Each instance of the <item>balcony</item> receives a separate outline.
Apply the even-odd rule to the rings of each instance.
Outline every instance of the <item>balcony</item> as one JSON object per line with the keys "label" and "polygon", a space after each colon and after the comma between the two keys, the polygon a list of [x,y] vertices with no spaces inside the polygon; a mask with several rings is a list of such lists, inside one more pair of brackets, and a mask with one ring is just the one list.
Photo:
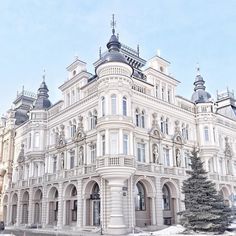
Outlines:
{"label": "balcony", "polygon": [[135,166],[134,160],[133,156],[119,155],[111,155],[109,156],[98,157],[97,159],[96,166],[97,170],[98,168],[109,167],[127,167],[134,168]]}

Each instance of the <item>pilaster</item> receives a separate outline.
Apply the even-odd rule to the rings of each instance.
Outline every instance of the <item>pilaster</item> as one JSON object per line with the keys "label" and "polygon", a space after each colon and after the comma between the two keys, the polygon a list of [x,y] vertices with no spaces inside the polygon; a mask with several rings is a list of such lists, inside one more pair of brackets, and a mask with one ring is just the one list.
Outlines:
{"label": "pilaster", "polygon": [[163,196],[162,192],[162,188],[161,184],[160,177],[156,177],[156,196],[155,200],[156,204],[156,222],[158,226],[162,226],[163,224],[163,216],[162,201],[163,201],[162,196]]}
{"label": "pilaster", "polygon": [[82,216],[83,210],[82,210],[83,208],[83,204],[82,200],[83,202],[82,195],[82,179],[79,179],[77,182],[77,227],[80,228],[82,227],[83,214]]}
{"label": "pilaster", "polygon": [[63,224],[63,195],[62,197],[63,193],[63,184],[61,183],[59,183],[58,188],[58,217],[57,226],[59,229],[62,228]]}

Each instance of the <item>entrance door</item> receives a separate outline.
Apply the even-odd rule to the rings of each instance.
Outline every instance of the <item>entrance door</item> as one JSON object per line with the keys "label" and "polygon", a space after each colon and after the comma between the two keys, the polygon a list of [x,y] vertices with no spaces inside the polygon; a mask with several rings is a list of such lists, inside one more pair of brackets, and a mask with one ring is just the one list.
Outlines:
{"label": "entrance door", "polygon": [[95,226],[99,226],[100,224],[100,200],[93,200],[92,204],[93,208],[93,225]]}

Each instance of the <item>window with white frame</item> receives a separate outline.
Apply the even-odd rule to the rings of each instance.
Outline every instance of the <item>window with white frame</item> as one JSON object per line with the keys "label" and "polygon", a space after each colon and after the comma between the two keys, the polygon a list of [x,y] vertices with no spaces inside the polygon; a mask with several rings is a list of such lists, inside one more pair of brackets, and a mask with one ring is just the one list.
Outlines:
{"label": "window with white frame", "polygon": [[188,151],[187,150],[184,154],[185,166],[185,168],[190,169],[191,169],[191,162],[190,155]]}
{"label": "window with white frame", "polygon": [[73,169],[75,166],[75,151],[73,150],[71,151],[70,152],[70,169]]}
{"label": "window with white frame", "polygon": [[57,158],[58,157],[54,156],[52,158],[52,164],[53,170],[52,168],[53,173],[56,173],[57,167]]}
{"label": "window with white frame", "polygon": [[128,134],[123,134],[123,154],[127,155],[128,153]]}
{"label": "window with white frame", "polygon": [[161,90],[162,92],[162,100],[165,100],[165,88],[163,86]]}
{"label": "window with white frame", "polygon": [[66,97],[66,102],[67,106],[70,106],[70,93],[68,93]]}
{"label": "window with white frame", "polygon": [[101,104],[102,116],[105,116],[105,111],[106,113],[105,108],[105,97],[102,97],[101,100]]}
{"label": "window with white frame", "polygon": [[155,89],[155,97],[158,98],[159,96],[159,86],[160,85],[156,84]]}
{"label": "window with white frame", "polygon": [[118,154],[118,132],[111,132],[110,135],[109,140],[110,138],[110,152],[112,155],[117,154]]}
{"label": "window with white frame", "polygon": [[160,123],[161,125],[161,132],[164,133],[165,126],[164,128],[165,125],[164,118],[165,117],[161,117]]}
{"label": "window with white frame", "polygon": [[143,143],[138,143],[137,146],[137,160],[140,162],[145,162],[145,144]]}
{"label": "window with white frame", "polygon": [[96,144],[92,144],[90,147],[90,151],[91,163],[95,163],[96,159]]}
{"label": "window with white frame", "polygon": [[116,99],[116,95],[114,93],[111,97],[111,114],[114,115],[117,113]]}
{"label": "window with white frame", "polygon": [[209,130],[207,126],[205,127],[204,128],[204,138],[207,143],[209,140]]}
{"label": "window with white frame", "polygon": [[135,120],[136,126],[143,128],[145,128],[145,112],[143,109],[141,113],[140,113],[139,109],[136,109],[135,114]]}
{"label": "window with white frame", "polygon": [[164,162],[165,166],[170,166],[171,165],[170,160],[170,152],[169,148],[163,148],[164,156]]}
{"label": "window with white frame", "polygon": [[167,94],[167,100],[170,104],[171,102],[171,91],[172,90],[168,89]]}
{"label": "window with white frame", "polygon": [[74,137],[76,133],[76,123],[75,121],[72,123],[71,124],[70,130],[71,128],[70,132],[71,131],[70,133],[71,137]]}
{"label": "window with white frame", "polygon": [[165,125],[165,133],[168,134],[169,134],[169,120],[170,119],[166,118]]}
{"label": "window with white frame", "polygon": [[123,114],[123,116],[127,116],[127,98],[124,96],[122,100]]}
{"label": "window with white frame", "polygon": [[102,155],[105,155],[106,144],[105,141],[105,134],[104,134],[101,136],[102,140]]}
{"label": "window with white frame", "polygon": [[144,109],[141,114],[141,128],[145,128],[145,114]]}

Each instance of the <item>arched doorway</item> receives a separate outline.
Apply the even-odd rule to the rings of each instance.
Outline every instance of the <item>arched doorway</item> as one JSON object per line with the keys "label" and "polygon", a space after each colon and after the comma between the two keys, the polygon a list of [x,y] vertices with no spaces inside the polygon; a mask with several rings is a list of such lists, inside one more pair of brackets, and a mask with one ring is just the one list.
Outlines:
{"label": "arched doorway", "polygon": [[151,225],[151,209],[150,211],[151,204],[151,199],[147,194],[147,188],[144,183],[143,181],[138,181],[136,185],[135,186],[135,212],[136,226],[141,227],[145,227],[149,225]]}
{"label": "arched doorway", "polygon": [[177,192],[175,187],[173,183],[169,182],[168,182],[164,184],[162,188],[162,199],[163,217],[163,224],[166,225],[170,225],[175,224],[177,219],[177,215],[176,214],[178,210],[177,205],[178,204],[177,199]]}
{"label": "arched doorway", "polygon": [[6,223],[4,224],[8,223],[7,221],[8,213],[7,215],[8,205],[8,197],[6,194],[3,199],[3,221]]}
{"label": "arched doorway", "polygon": [[48,207],[49,205],[48,212],[49,210],[48,215],[48,224],[51,225],[57,225],[58,215],[58,191],[56,187],[52,187],[49,192],[48,197]]}
{"label": "arched doorway", "polygon": [[42,222],[42,192],[39,188],[35,193],[34,198],[34,224],[41,224]]}
{"label": "arched doorway", "polygon": [[94,181],[92,181],[88,183],[85,189],[85,193],[86,197],[85,202],[85,209],[84,215],[85,213],[86,217],[84,224],[90,226],[99,226],[100,224],[100,189],[98,183]]}
{"label": "arched doorway", "polygon": [[76,185],[70,184],[65,190],[65,204],[64,202],[65,210],[65,215],[64,213],[65,221],[65,225],[76,225],[77,219],[77,190],[75,186]]}
{"label": "arched doorway", "polygon": [[28,215],[29,211],[28,213],[29,209],[29,194],[27,190],[26,193],[25,191],[22,197],[22,203],[21,201],[22,209],[22,216],[21,223],[24,224],[28,224],[28,217],[29,213]]}

